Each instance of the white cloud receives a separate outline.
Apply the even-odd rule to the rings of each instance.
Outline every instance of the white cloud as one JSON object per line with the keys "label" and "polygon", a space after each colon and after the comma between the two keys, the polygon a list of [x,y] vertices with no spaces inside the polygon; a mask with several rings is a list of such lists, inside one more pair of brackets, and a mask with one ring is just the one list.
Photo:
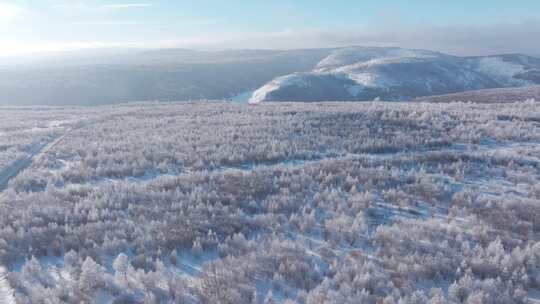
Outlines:
{"label": "white cloud", "polygon": [[147,25],[153,25],[158,23],[141,22],[137,21],[79,21],[77,22],[72,22],[71,24],[75,25],[96,26],[128,26]]}
{"label": "white cloud", "polygon": [[106,4],[101,6],[101,8],[108,9],[123,9],[142,8],[150,7],[153,5],[149,3],[124,3],[122,4]]}
{"label": "white cloud", "polygon": [[16,4],[4,2],[0,2],[0,21],[10,21],[19,17],[26,11],[23,7]]}
{"label": "white cloud", "polygon": [[150,3],[119,3],[99,4],[94,2],[88,1],[63,1],[55,4],[51,6],[55,11],[69,15],[77,14],[83,16],[91,16],[100,15],[104,13],[111,12],[115,12],[133,9],[139,9],[148,8],[154,5]]}

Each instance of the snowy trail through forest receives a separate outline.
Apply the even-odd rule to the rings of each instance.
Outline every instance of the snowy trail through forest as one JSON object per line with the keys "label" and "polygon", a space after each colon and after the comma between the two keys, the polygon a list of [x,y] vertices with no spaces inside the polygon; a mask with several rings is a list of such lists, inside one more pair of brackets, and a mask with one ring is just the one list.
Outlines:
{"label": "snowy trail through forest", "polygon": [[53,148],[63,140],[73,129],[69,129],[64,133],[52,139],[45,143],[36,144],[32,147],[29,155],[21,159],[17,160],[11,165],[2,171],[0,171],[0,193],[4,191],[8,187],[9,181],[16,177],[18,174],[30,166],[33,162],[38,161],[45,154]]}

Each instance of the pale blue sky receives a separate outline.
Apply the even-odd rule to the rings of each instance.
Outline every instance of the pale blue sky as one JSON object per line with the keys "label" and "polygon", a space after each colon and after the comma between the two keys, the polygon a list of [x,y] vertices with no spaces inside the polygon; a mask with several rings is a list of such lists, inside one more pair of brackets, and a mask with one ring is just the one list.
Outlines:
{"label": "pale blue sky", "polygon": [[540,1],[534,0],[386,0],[382,1],[368,0],[197,0],[108,0],[0,0],[0,55],[92,48],[130,47],[247,48],[291,48],[335,46],[351,44],[380,45],[398,45],[408,47],[428,48],[454,53],[517,52],[540,53],[540,45],[531,38],[540,32]]}

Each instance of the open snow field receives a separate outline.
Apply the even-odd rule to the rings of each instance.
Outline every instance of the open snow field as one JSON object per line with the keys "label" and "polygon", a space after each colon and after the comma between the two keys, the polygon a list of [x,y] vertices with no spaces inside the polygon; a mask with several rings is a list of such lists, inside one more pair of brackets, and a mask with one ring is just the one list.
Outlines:
{"label": "open snow field", "polygon": [[[540,303],[540,102],[488,104],[444,103],[266,103],[254,106],[221,102],[185,103],[146,103],[86,108],[70,107],[0,108],[0,296],[11,288],[18,303],[377,303]],[[7,281],[2,280],[1,266],[5,266]]]}

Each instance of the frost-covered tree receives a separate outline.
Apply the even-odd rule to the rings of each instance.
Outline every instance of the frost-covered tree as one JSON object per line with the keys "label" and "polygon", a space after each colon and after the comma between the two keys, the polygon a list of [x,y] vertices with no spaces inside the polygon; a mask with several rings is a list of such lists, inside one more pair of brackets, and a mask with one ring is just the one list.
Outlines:
{"label": "frost-covered tree", "polygon": [[115,276],[122,282],[125,282],[127,274],[129,263],[128,256],[123,253],[122,253],[117,256],[112,265],[115,272]]}
{"label": "frost-covered tree", "polygon": [[0,265],[0,304],[15,304],[16,302],[14,296],[14,292],[9,283],[6,276],[6,271]]}
{"label": "frost-covered tree", "polygon": [[92,291],[99,287],[103,284],[104,280],[104,276],[105,270],[102,266],[96,263],[91,257],[87,257],[83,263],[81,269],[81,274],[79,280],[79,284],[80,288],[86,291]]}
{"label": "frost-covered tree", "polygon": [[[443,303],[463,301],[473,303],[525,303],[531,290],[540,289],[540,223],[538,155],[540,104],[533,102],[496,105],[409,103],[349,103],[281,104],[253,107],[215,102],[176,104],[134,104],[82,109],[25,109],[29,121],[16,109],[11,109],[14,119],[0,110],[0,166],[28,154],[34,144],[63,135],[62,140],[10,181],[0,198],[0,261],[13,270],[7,275],[20,303],[40,303],[45,298],[54,303],[89,303],[97,296],[121,303],[258,303],[271,290],[276,302],[290,300],[301,303]],[[48,122],[54,118],[70,118],[69,127],[43,130],[34,135],[27,131],[41,120]],[[438,290],[451,283],[447,294]]]}

